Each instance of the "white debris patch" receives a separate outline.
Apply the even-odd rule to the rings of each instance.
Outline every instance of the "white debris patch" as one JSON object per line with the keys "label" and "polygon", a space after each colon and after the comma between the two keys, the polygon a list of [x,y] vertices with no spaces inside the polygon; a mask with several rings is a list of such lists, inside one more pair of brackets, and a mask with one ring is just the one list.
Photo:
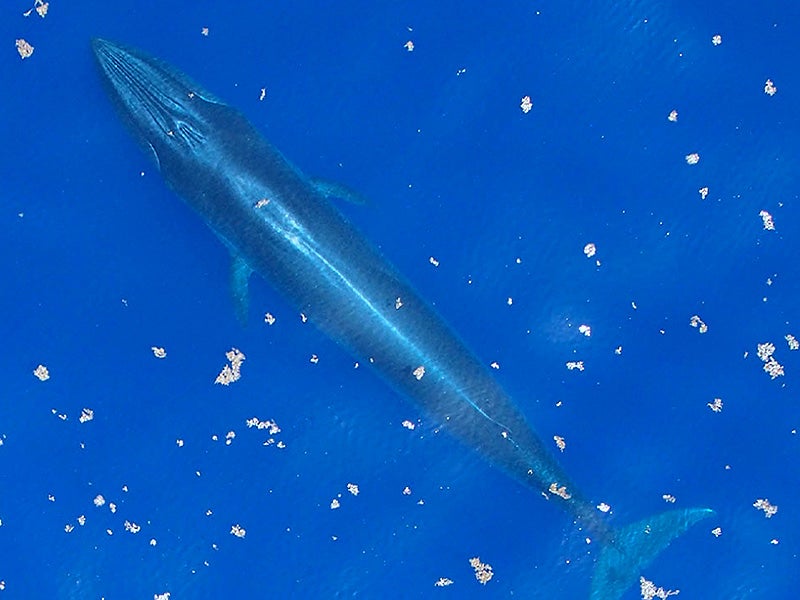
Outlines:
{"label": "white debris patch", "polygon": [[769,342],[757,344],[757,355],[759,359],[765,362],[774,354],[775,350],[775,345]]}
{"label": "white debris patch", "polygon": [[468,561],[474,570],[476,579],[482,584],[485,585],[493,576],[493,570],[490,564],[481,562],[480,557],[473,557]]}
{"label": "white debris patch", "polygon": [[24,59],[28,58],[32,55],[34,51],[34,47],[28,42],[24,39],[20,38],[15,40],[17,41],[15,42],[17,50],[21,58]]}
{"label": "white debris patch", "polygon": [[425,367],[421,365],[414,369],[412,373],[414,377],[418,380],[421,380],[425,374]]}
{"label": "white debris patch", "polygon": [[566,364],[566,368],[569,370],[575,370],[584,371],[584,365],[583,361],[568,361]]}
{"label": "white debris patch", "polygon": [[[286,448],[286,444],[281,440],[276,440],[274,436],[281,432],[281,429],[274,420],[259,420],[256,416],[246,420],[247,428],[256,428],[259,430],[266,430],[270,437],[265,440],[262,445],[265,446],[270,446],[275,445],[277,448],[282,449]],[[226,436],[226,444],[229,444],[232,437],[233,432],[229,432],[228,436]]]}
{"label": "white debris patch", "polygon": [[585,255],[587,258],[591,258],[595,256],[596,252],[596,247],[594,243],[587,243],[584,247],[583,251]]}
{"label": "white debris patch", "polygon": [[717,46],[721,45],[722,41],[722,36],[719,34],[717,34],[712,37],[712,45]]}
{"label": "white debris patch", "polygon": [[578,327],[579,332],[585,336],[588,337],[592,336],[591,335],[591,328],[589,325],[583,324]]}
{"label": "white debris patch", "polygon": [[236,436],[235,432],[233,430],[226,432],[225,439],[225,444],[229,446],[231,445],[233,440]]}
{"label": "white debris patch", "polygon": [[47,14],[49,7],[49,3],[42,0],[34,0],[34,7],[30,9],[23,13],[23,16],[26,17],[30,16],[34,10],[41,18],[45,18]]}
{"label": "white debris patch", "polygon": [[559,486],[557,482],[552,482],[549,487],[549,492],[564,499],[565,500],[569,500],[572,496],[567,490],[566,486],[563,485]]}
{"label": "white debris patch", "polygon": [[764,371],[770,375],[771,379],[775,379],[780,376],[784,376],[784,367],[773,358],[770,358],[764,365]]}
{"label": "white debris patch", "polygon": [[773,355],[775,351],[775,345],[768,342],[757,345],[757,355],[764,364],[762,369],[770,375],[771,379],[775,379],[780,376],[784,376],[784,367],[775,359]]}
{"label": "white debris patch", "polygon": [[775,515],[778,511],[778,505],[773,505],[766,499],[757,499],[752,506],[764,512],[766,518],[770,518]]}
{"label": "white debris patch", "polygon": [[269,435],[274,435],[281,432],[281,430],[277,423],[273,420],[260,420],[256,417],[247,420],[246,423],[247,427],[250,428],[255,427],[260,430],[268,430]]}
{"label": "white debris patch", "polygon": [[40,381],[44,381],[48,380],[50,376],[49,371],[46,366],[41,364],[36,367],[33,372],[34,376],[38,378]]}
{"label": "white debris patch", "polygon": [[771,214],[764,210],[759,211],[759,216],[761,217],[764,230],[773,231],[775,230],[774,220]]}
{"label": "white debris patch", "polygon": [[764,93],[770,96],[774,96],[777,92],[777,88],[774,84],[771,79],[767,79],[764,86]]}
{"label": "white debris patch", "polygon": [[706,323],[697,315],[693,315],[690,319],[690,326],[698,329],[699,333],[703,334],[708,331],[708,327]]}
{"label": "white debris patch", "polygon": [[531,97],[526,95],[521,99],[520,106],[521,110],[526,114],[531,110],[533,106],[532,104]]}
{"label": "white debris patch", "polygon": [[692,153],[685,156],[686,163],[690,165],[695,165],[699,163],[700,157],[699,153]]}
{"label": "white debris patch", "polygon": [[131,533],[134,534],[138,533],[141,529],[141,527],[137,524],[133,522],[126,520],[124,523],[124,527],[126,531]]}
{"label": "white debris patch", "polygon": [[227,386],[240,379],[241,375],[240,368],[246,357],[241,351],[234,347],[225,354],[230,364],[225,365],[215,380],[215,384],[219,384]]}
{"label": "white debris patch", "polygon": [[666,590],[660,587],[657,588],[653,582],[647,580],[643,577],[640,576],[640,587],[641,595],[643,600],[653,600],[654,598],[665,599],[670,596],[676,596],[681,592],[678,590]]}

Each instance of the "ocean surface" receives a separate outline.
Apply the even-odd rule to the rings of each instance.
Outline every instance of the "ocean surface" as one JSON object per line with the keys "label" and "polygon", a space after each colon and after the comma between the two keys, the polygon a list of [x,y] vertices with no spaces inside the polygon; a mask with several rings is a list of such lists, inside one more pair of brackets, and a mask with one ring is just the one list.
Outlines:
{"label": "ocean surface", "polygon": [[[348,2],[50,2],[43,18],[30,1],[8,0],[0,9],[0,270],[0,361],[0,599],[301,598],[587,598],[598,547],[556,506],[497,470],[329,340],[264,282],[253,277],[249,326],[237,322],[228,288],[229,254],[203,222],[164,185],[155,165],[125,130],[104,91],[88,42],[95,35],[138,47],[173,64],[243,113],[303,172],[348,184],[368,200],[364,205],[341,203],[341,209],[414,284],[498,378],[581,490],[619,526],[671,508],[710,507],[717,513],[679,538],[641,573],[650,582],[685,599],[794,599],[800,582],[800,401],[798,397],[800,250],[800,7],[792,1]],[[245,355],[239,380],[228,386],[214,384],[233,347]],[[469,560],[476,557],[493,568],[488,583],[478,582]],[[645,598],[636,583],[624,598]],[[251,418],[275,427],[247,427]]]}

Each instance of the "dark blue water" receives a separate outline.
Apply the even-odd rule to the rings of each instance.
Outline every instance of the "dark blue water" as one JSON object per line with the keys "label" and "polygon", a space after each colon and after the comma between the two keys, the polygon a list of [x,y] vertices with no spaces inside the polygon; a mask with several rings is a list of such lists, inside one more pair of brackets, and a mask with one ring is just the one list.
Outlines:
{"label": "dark blue water", "polygon": [[[157,171],[124,130],[102,90],[88,42],[95,34],[137,46],[171,62],[243,112],[304,172],[346,183],[371,200],[367,205],[341,208],[416,285],[496,373],[545,440],[561,435],[568,445],[559,458],[587,496],[612,506],[611,522],[621,525],[671,507],[709,506],[719,513],[678,539],[643,575],[686,598],[792,598],[800,581],[798,352],[790,350],[784,335],[798,335],[800,139],[798,52],[800,13],[794,3],[589,2],[221,3],[64,3],[53,0],[46,18],[21,16],[31,5],[14,1],[0,8],[0,131],[2,135],[0,238],[3,385],[0,392],[0,597],[144,599],[170,591],[171,598],[352,597],[455,597],[586,598],[595,552],[565,514],[487,465],[306,323],[262,281],[252,281],[251,326],[239,327],[228,295],[228,253],[198,218],[163,186]],[[241,380],[227,388],[212,384],[232,346],[246,353]],[[276,420],[284,448],[261,445],[270,435],[245,426],[250,417]],[[755,352],[769,341],[786,374],[771,381]],[[467,561],[476,555],[493,566],[495,577],[483,588]],[[759,498],[779,506],[771,519],[751,505]],[[36,48],[26,61],[14,49],[19,37]],[[688,323],[695,314],[709,326],[703,335]],[[31,373],[43,363],[51,378],[42,383]],[[760,210],[773,216],[775,231],[764,230]],[[585,371],[567,371],[567,361],[584,361]],[[534,108],[525,115],[518,105],[529,94]],[[79,423],[82,408],[94,410],[94,420]],[[235,523],[247,530],[243,539],[229,534]],[[598,248],[593,260],[582,253],[590,241]],[[455,581],[449,588],[433,587],[441,576]],[[708,409],[715,397],[723,399],[722,413]],[[272,327],[261,322],[267,310],[278,318]],[[166,359],[153,357],[152,346],[166,348]],[[764,94],[767,78],[778,93]]]}

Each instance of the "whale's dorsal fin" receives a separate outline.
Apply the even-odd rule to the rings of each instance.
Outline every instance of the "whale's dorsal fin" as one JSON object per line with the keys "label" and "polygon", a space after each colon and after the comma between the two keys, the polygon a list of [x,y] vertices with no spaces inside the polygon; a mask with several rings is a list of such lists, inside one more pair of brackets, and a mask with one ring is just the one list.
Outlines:
{"label": "whale's dorsal fin", "polygon": [[311,177],[307,180],[317,191],[328,199],[335,198],[339,198],[351,203],[364,206],[368,204],[367,200],[363,195],[346,185],[338,182],[320,178]]}
{"label": "whale's dorsal fin", "polygon": [[337,181],[331,180],[325,178],[309,176],[299,168],[280,151],[270,145],[273,152],[279,155],[297,176],[328,200],[336,199],[340,199],[356,205],[366,206],[370,203],[365,196],[348,186]]}

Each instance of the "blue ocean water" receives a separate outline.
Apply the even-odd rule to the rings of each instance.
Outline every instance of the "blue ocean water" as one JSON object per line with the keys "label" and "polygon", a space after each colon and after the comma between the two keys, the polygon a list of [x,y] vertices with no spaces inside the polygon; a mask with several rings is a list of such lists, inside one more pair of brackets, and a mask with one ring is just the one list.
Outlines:
{"label": "blue ocean water", "polygon": [[[262,281],[251,281],[251,323],[246,329],[236,322],[228,290],[229,255],[212,233],[170,190],[121,124],[102,87],[88,43],[96,35],[137,46],[172,63],[242,112],[304,172],[346,183],[369,199],[368,205],[341,207],[489,365],[548,444],[556,434],[567,442],[558,458],[587,496],[612,506],[611,523],[624,524],[671,507],[709,506],[718,512],[673,543],[642,575],[685,598],[792,598],[800,580],[797,375],[800,358],[784,337],[800,334],[797,320],[800,132],[797,57],[800,13],[793,2],[549,2],[260,3],[52,2],[44,19],[16,0],[1,7],[2,271],[0,336],[5,377],[0,405],[0,598],[180,598],[343,597],[380,598],[449,597],[587,598],[595,550],[564,513],[488,465],[313,328]],[[232,346],[246,354],[241,380],[226,388],[213,383]],[[770,379],[756,349],[769,341],[786,374]],[[482,587],[467,561],[475,556],[492,565],[495,577]],[[268,433],[245,426],[251,417],[275,420],[281,430],[267,447]],[[29,41],[35,53],[23,61],[14,49],[17,38]],[[779,507],[771,519],[753,505],[759,498]],[[41,363],[51,375],[42,383],[32,373]],[[709,328],[704,334],[689,324],[696,314]],[[762,210],[773,218],[775,230],[765,230]],[[519,109],[523,96],[531,96],[531,112]],[[583,360],[583,372],[564,365]],[[778,93],[764,94],[768,78]],[[80,423],[84,407],[95,417]]]}

